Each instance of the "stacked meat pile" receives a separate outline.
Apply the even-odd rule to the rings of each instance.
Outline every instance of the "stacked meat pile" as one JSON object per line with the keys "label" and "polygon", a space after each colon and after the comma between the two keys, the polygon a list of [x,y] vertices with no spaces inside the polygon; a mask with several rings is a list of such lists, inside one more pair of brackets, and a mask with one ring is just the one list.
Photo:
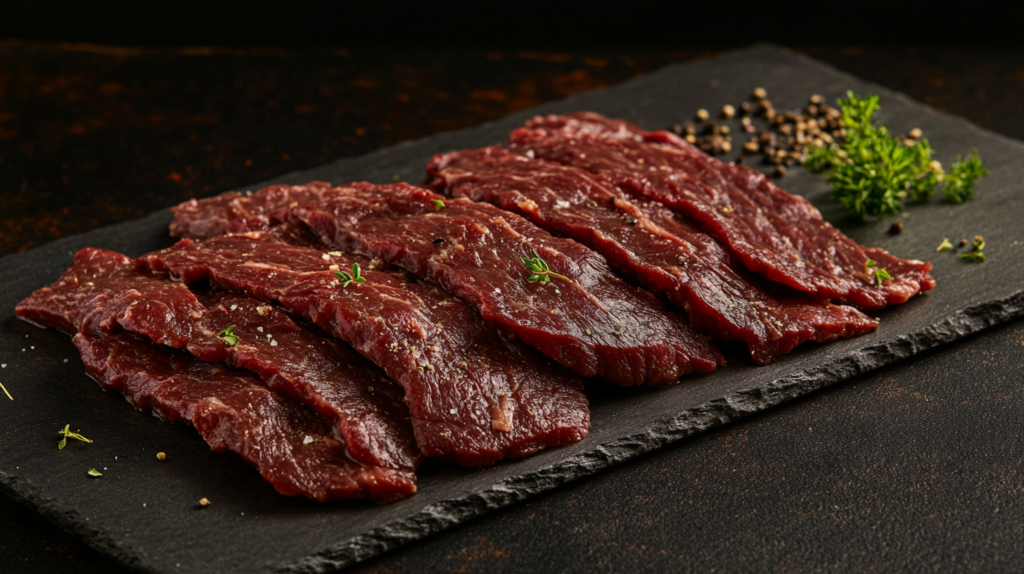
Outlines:
{"label": "stacked meat pile", "polygon": [[[18,317],[71,333],[88,372],[105,388],[121,391],[137,408],[192,424],[214,449],[239,453],[282,493],[324,500],[368,497],[383,503],[414,494],[416,468],[426,456],[477,468],[581,440],[590,428],[583,378],[595,377],[616,385],[672,385],[690,373],[709,373],[724,363],[713,341],[741,341],[760,365],[807,341],[823,342],[873,331],[878,323],[857,309],[878,309],[934,287],[927,263],[898,259],[882,250],[860,246],[828,224],[808,202],[785,192],[750,168],[719,162],[672,135],[584,113],[535,119],[513,133],[507,146],[442,154],[429,160],[429,186],[371,184],[275,186],[247,194],[230,193],[177,207],[171,233],[185,238],[171,248],[132,260],[116,253],[85,248],[58,282],[35,293],[16,307]],[[892,279],[874,276],[877,268],[886,268]]]}

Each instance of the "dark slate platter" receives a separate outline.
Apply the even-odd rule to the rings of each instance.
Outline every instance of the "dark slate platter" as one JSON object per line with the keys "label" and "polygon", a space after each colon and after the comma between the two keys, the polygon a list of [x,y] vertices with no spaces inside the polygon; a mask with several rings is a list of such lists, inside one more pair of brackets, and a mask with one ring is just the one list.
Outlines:
{"label": "dark slate platter", "polygon": [[[319,572],[350,564],[701,431],[1024,314],[1024,238],[1019,220],[1024,214],[1016,197],[1024,190],[1024,144],[991,133],[806,58],[769,46],[757,46],[705,61],[672,67],[632,82],[528,110],[468,131],[444,134],[279,178],[274,183],[422,180],[424,161],[435,152],[500,143],[511,129],[533,114],[589,109],[656,128],[685,120],[694,109],[742,101],[754,86],[765,86],[778,109],[801,107],[812,92],[833,100],[848,89],[882,94],[884,104],[877,118],[898,133],[920,126],[945,165],[975,146],[994,173],[979,184],[977,199],[961,207],[938,202],[910,208],[902,235],[888,236],[889,220],[864,223],[847,218],[828,201],[824,181],[797,169],[781,183],[786,189],[810,198],[830,220],[861,243],[883,247],[900,256],[933,261],[939,288],[882,314],[878,333],[824,346],[808,345],[768,367],[755,368],[736,356],[726,369],[663,391],[591,388],[592,431],[580,444],[477,472],[433,462],[422,469],[419,495],[386,508],[367,503],[320,504],[280,496],[235,455],[212,453],[193,430],[141,415],[117,395],[101,392],[85,374],[68,337],[15,320],[12,307],[34,290],[57,279],[77,250],[90,245],[136,255],[168,245],[169,209],[144,218],[57,241],[27,253],[0,258],[0,370],[0,379],[17,400],[0,399],[0,483],[5,491],[95,547],[140,570],[160,572]],[[953,240],[980,234],[987,238],[986,264],[971,264],[934,249],[945,236]],[[73,443],[60,452],[57,431],[69,423],[96,443]],[[94,466],[105,476],[90,480],[85,472]],[[202,511],[195,504],[204,496],[214,503]],[[157,450],[170,455],[165,463],[155,461]]]}

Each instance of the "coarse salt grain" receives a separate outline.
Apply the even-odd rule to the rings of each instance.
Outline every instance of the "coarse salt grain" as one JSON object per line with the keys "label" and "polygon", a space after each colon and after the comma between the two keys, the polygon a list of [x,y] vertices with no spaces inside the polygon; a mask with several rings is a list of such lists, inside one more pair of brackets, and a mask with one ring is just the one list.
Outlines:
{"label": "coarse salt grain", "polygon": [[304,438],[303,443],[304,445],[308,445],[313,443],[314,441],[313,437],[307,434]]}
{"label": "coarse salt grain", "polygon": [[272,340],[270,344],[272,346],[278,346],[278,342],[276,340]]}

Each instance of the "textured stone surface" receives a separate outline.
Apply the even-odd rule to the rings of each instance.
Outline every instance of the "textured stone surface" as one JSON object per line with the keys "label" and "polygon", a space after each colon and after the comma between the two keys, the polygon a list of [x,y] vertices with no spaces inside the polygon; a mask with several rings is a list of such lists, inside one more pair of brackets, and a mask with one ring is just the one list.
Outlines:
{"label": "textured stone surface", "polygon": [[[878,334],[824,346],[809,346],[769,367],[754,368],[735,356],[729,368],[662,392],[592,388],[593,433],[579,445],[479,472],[467,472],[436,464],[425,468],[418,497],[387,508],[364,505],[317,505],[278,497],[238,460],[207,451],[194,432],[137,415],[121,399],[98,392],[83,373],[68,339],[15,321],[7,311],[0,319],[0,356],[9,366],[1,372],[19,407],[0,421],[0,481],[8,492],[123,562],[146,570],[241,571],[264,570],[319,571],[356,561],[704,430],[1021,314],[1024,258],[1014,243],[1019,235],[1012,203],[1020,189],[1022,145],[932,111],[810,61],[769,48],[757,48],[708,61],[668,69],[638,81],[539,108],[545,112],[590,109],[655,127],[682,120],[693,108],[741,100],[755,84],[767,87],[777,107],[797,107],[812,92],[832,98],[850,89],[883,93],[881,120],[898,132],[921,126],[946,162],[975,145],[996,173],[980,184],[978,200],[958,208],[939,203],[913,208],[901,236],[885,235],[889,222],[851,222],[823,200],[826,190],[821,180],[800,172],[784,181],[785,188],[813,199],[829,219],[861,242],[883,247],[899,255],[933,260],[938,289],[884,314]],[[136,254],[165,244],[166,212],[145,219],[62,240],[26,254],[5,257],[0,309],[12,309],[16,301],[61,273],[75,249],[90,245]],[[422,179],[422,161],[434,152],[501,141],[508,130],[526,117],[526,113],[468,131],[442,135],[282,178],[276,181]],[[987,264],[971,265],[933,249],[943,237],[969,237],[982,232],[989,242]],[[69,423],[98,442],[57,452],[55,431]],[[85,470],[108,466],[103,479],[86,481]],[[195,511],[194,502],[205,495],[215,503],[208,510]],[[151,456],[158,450],[169,452],[170,462],[158,465]]]}

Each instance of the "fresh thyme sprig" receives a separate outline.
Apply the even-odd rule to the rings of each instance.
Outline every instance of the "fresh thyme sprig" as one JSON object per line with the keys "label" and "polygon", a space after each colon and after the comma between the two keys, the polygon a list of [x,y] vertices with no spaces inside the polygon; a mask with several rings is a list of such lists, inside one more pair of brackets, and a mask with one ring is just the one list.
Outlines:
{"label": "fresh thyme sprig", "polygon": [[64,449],[66,445],[68,438],[72,438],[88,443],[92,443],[93,441],[75,432],[69,430],[69,423],[63,430],[59,431],[59,434],[63,434],[64,438],[58,443],[58,449]]}
{"label": "fresh thyme sprig", "polygon": [[985,254],[982,252],[986,245],[986,243],[983,237],[979,235],[974,237],[971,251],[961,254],[959,258],[977,262],[985,262]]}
{"label": "fresh thyme sprig", "polygon": [[902,141],[892,135],[886,126],[873,126],[872,117],[879,107],[879,96],[871,95],[862,98],[849,91],[846,99],[839,99],[846,136],[844,141],[823,147],[812,147],[804,161],[804,166],[813,173],[830,172],[827,180],[833,187],[833,197],[855,215],[880,217],[902,212],[904,200],[922,202],[931,199],[940,184],[944,186],[944,194],[952,203],[962,203],[973,196],[975,181],[990,172],[984,168],[976,149],[967,160],[961,158],[945,173],[940,163],[932,159],[933,150],[927,139],[909,139]]}
{"label": "fresh thyme sprig", "polygon": [[358,263],[353,263],[352,270],[352,274],[342,271],[335,272],[334,274],[342,283],[342,288],[346,288],[349,284],[354,282],[359,283],[365,282],[367,280],[360,275],[360,268]]}
{"label": "fresh thyme sprig", "polygon": [[218,337],[225,341],[229,346],[235,346],[238,341],[238,337],[233,333],[235,326],[233,325],[226,328],[219,333]]}
{"label": "fresh thyme sprig", "polygon": [[874,275],[876,285],[881,287],[883,279],[892,279],[891,275],[883,268],[877,267],[877,262],[873,260],[869,259],[865,263],[865,271],[869,276]]}
{"label": "fresh thyme sprig", "polygon": [[439,211],[444,208],[446,207],[444,201],[439,199],[434,199],[432,200],[431,200],[434,206],[435,211]]}
{"label": "fresh thyme sprig", "polygon": [[572,284],[572,280],[564,276],[551,271],[548,265],[539,255],[534,248],[530,250],[533,257],[520,257],[527,269],[531,274],[527,280],[531,283],[538,282],[547,284],[552,276]]}

